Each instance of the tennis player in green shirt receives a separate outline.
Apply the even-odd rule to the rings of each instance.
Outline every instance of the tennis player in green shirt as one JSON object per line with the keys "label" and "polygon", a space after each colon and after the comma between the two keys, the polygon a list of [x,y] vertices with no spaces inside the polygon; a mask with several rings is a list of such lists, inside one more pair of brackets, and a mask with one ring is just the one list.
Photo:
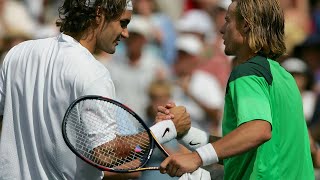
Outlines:
{"label": "tennis player in green shirt", "polygon": [[[285,53],[284,34],[284,16],[277,0],[233,0],[227,11],[226,21],[221,30],[224,41],[226,55],[232,55],[236,57],[236,65],[231,73],[226,89],[224,113],[222,124],[223,130],[223,137],[215,141],[206,134],[195,128],[191,128],[186,136],[181,139],[182,143],[195,151],[188,154],[173,155],[163,161],[161,165],[161,173],[167,173],[171,176],[180,176],[187,172],[192,172],[200,167],[224,161],[224,179],[229,180],[247,179],[254,180],[277,180],[282,179],[287,180],[304,180],[315,179],[310,152],[308,133],[304,117],[301,97],[294,79],[285,69],[280,66],[276,59]],[[160,113],[165,114],[165,108],[170,108],[170,103],[165,107],[159,107]],[[191,148],[192,144],[198,148]]]}

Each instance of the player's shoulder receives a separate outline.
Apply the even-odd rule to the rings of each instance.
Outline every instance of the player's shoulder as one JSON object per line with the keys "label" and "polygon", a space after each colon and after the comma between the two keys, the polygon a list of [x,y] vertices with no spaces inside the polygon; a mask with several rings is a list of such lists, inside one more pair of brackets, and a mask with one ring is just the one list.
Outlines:
{"label": "player's shoulder", "polygon": [[5,58],[13,58],[17,59],[19,57],[29,56],[32,54],[38,54],[43,52],[44,50],[52,40],[52,38],[47,38],[45,39],[39,39],[33,40],[35,39],[24,41],[19,43],[14,46],[6,53]]}
{"label": "player's shoulder", "polygon": [[54,40],[54,38],[50,37],[51,38],[37,39],[32,39],[21,42],[16,45],[12,48],[10,49],[13,50],[17,50],[15,51],[23,49],[30,47],[34,48],[37,46],[38,46],[42,48],[46,46],[44,45],[48,45],[49,42]]}
{"label": "player's shoulder", "polygon": [[245,77],[249,76],[262,77],[267,81],[269,85],[271,84],[273,80],[273,76],[271,71],[269,59],[265,57],[261,56],[258,55],[241,64],[234,68],[230,76],[230,77],[229,81],[233,81],[239,78]]}
{"label": "player's shoulder", "polygon": [[106,67],[101,63],[87,50],[80,47],[77,48],[69,49],[65,50],[61,53],[59,54],[64,57],[62,58],[61,58],[63,62],[65,67],[69,67],[68,69],[76,74],[80,77],[80,76],[84,78],[90,79],[94,79],[100,76],[102,76],[108,73]]}

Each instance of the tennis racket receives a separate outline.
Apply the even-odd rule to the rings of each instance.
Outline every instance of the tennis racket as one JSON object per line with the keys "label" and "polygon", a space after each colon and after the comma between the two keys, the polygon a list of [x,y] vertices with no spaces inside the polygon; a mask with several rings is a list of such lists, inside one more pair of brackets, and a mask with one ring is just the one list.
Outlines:
{"label": "tennis racket", "polygon": [[71,150],[75,154],[80,158],[91,165],[103,171],[107,171],[123,173],[150,170],[159,170],[159,167],[144,167],[150,158],[156,145],[167,158],[169,155],[156,139],[154,135],[140,117],[133,111],[121,103],[111,99],[100,96],[90,95],[88,96],[83,96],[77,99],[70,105],[65,114],[62,126],[63,137],[67,145]]}

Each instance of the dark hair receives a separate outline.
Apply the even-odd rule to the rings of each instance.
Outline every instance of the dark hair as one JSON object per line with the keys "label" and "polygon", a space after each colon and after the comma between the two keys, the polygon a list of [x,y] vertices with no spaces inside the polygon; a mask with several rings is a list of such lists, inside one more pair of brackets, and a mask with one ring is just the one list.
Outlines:
{"label": "dark hair", "polygon": [[284,41],[284,15],[278,0],[232,0],[237,2],[237,15],[239,19],[244,19],[248,23],[250,28],[249,37],[249,46],[254,52],[259,53],[269,58],[275,59],[279,57],[285,53],[286,49]]}
{"label": "dark hair", "polygon": [[[63,4],[59,9],[59,18],[55,24],[59,27],[61,32],[80,33],[87,29],[88,27],[96,25],[95,20],[97,9],[100,6],[104,11],[105,15],[108,22],[113,21],[119,19],[122,14],[125,10],[126,6],[126,0],[69,0],[65,0]],[[94,2],[94,4],[89,6],[87,1]]]}

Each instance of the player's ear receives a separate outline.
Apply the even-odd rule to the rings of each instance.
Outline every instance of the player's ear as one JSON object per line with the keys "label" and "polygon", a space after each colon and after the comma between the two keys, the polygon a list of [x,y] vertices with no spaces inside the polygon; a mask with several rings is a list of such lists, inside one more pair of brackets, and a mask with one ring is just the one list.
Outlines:
{"label": "player's ear", "polygon": [[242,31],[244,34],[248,34],[250,30],[250,29],[249,25],[247,21],[243,20],[242,25]]}
{"label": "player's ear", "polygon": [[102,23],[104,15],[103,12],[103,10],[99,5],[96,10],[96,16],[95,20],[96,18],[96,22],[99,26],[100,23]]}

